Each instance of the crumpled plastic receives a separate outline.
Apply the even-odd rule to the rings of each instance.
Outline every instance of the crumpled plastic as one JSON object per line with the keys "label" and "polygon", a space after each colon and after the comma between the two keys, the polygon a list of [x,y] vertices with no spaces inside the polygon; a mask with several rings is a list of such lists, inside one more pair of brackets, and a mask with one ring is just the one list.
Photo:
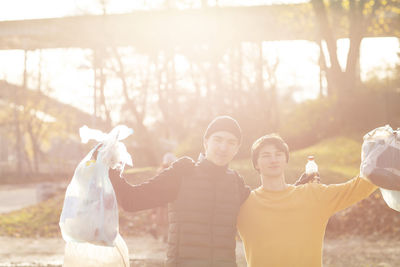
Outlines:
{"label": "crumpled plastic", "polygon": [[400,212],[400,129],[394,130],[388,125],[377,128],[371,131],[364,136],[364,140],[362,148],[360,171],[361,176],[368,178],[371,182],[380,187],[383,198],[389,207]]}
{"label": "crumpled plastic", "polygon": [[[118,169],[122,173],[126,164],[132,166],[132,159],[125,146],[121,141],[133,133],[133,130],[125,126],[121,125],[114,128],[109,134],[105,134],[98,130],[91,129],[86,126],[80,127],[80,134],[83,144],[93,139],[99,142],[84,158],[78,165],[71,181],[67,188],[59,224],[63,239],[67,242],[65,250],[64,266],[129,266],[129,255],[125,242],[119,234],[118,211],[116,196],[108,175],[109,168]],[[98,157],[94,157],[96,151]]]}
{"label": "crumpled plastic", "polygon": [[108,135],[98,130],[88,128],[86,125],[79,129],[81,139],[82,143],[86,143],[92,139],[97,141],[101,143],[102,147],[99,151],[99,156],[101,156],[103,161],[105,165],[113,169],[118,169],[122,172],[124,168],[125,164],[132,166],[132,159],[130,155],[127,151],[125,145],[119,141],[125,139],[133,133],[133,129],[129,128],[124,125],[119,125],[114,128]]}

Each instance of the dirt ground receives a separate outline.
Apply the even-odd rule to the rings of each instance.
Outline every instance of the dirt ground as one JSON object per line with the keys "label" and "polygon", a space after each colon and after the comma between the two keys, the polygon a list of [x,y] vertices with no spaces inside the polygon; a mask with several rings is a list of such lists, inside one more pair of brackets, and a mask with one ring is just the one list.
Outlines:
{"label": "dirt ground", "polygon": [[[391,241],[387,239],[371,239],[367,240],[359,237],[348,237],[346,238],[325,240],[323,262],[325,267],[393,267],[400,266],[400,241]],[[0,237],[0,266],[15,266],[34,267],[41,266],[61,266],[63,260],[64,242],[62,239],[50,238],[31,239],[23,238]],[[130,253],[131,267],[141,266],[142,267],[159,267],[163,266],[163,260],[165,253],[165,244],[149,236],[144,237],[128,238],[125,239]],[[242,267],[246,266],[241,243],[238,241],[237,256],[238,267]]]}
{"label": "dirt ground", "polygon": [[400,266],[400,241],[396,241],[385,238],[374,237],[369,239],[354,236],[351,236],[339,239],[329,239],[324,242],[323,260],[324,266],[335,267],[347,266],[356,267],[393,267]]}

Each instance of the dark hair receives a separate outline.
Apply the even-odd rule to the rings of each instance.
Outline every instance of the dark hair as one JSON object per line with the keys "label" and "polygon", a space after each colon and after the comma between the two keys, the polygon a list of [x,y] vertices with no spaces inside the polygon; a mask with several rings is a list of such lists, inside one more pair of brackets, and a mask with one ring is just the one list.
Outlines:
{"label": "dark hair", "polygon": [[256,166],[257,160],[258,159],[261,148],[268,144],[269,145],[273,145],[280,151],[284,152],[286,156],[286,160],[288,163],[289,157],[289,148],[287,144],[285,142],[278,134],[272,133],[273,134],[268,134],[261,137],[254,142],[252,146],[251,151],[252,161],[254,169],[258,170]]}

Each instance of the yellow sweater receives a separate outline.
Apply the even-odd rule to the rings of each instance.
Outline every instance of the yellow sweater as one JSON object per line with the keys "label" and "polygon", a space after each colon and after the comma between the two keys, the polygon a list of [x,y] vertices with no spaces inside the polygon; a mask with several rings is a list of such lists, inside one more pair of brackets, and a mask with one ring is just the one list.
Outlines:
{"label": "yellow sweater", "polygon": [[261,187],[253,191],[242,206],[238,216],[237,225],[239,233],[243,241],[248,267],[287,267],[291,266],[302,267],[322,266],[322,246],[326,227],[329,217],[336,212],[348,207],[371,194],[377,187],[364,179],[357,177],[345,183],[328,185],[311,183],[295,187],[291,185],[283,191],[269,191]]}

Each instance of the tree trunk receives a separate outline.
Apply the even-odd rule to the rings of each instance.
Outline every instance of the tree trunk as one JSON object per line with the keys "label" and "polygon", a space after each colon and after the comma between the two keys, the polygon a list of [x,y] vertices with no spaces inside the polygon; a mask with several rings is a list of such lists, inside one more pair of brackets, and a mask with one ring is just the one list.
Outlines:
{"label": "tree trunk", "polygon": [[28,123],[27,124],[27,131],[29,135],[32,144],[33,160],[33,169],[35,173],[39,173],[39,160],[40,151],[38,141],[36,138],[34,133],[33,132],[33,128],[31,122],[30,122]]}
{"label": "tree trunk", "polygon": [[97,89],[98,77],[97,73],[98,65],[97,60],[98,54],[96,50],[97,49],[93,49],[93,70],[94,76],[93,96],[93,116],[92,127],[95,128],[96,128],[97,109]]}
{"label": "tree trunk", "polygon": [[358,70],[359,68],[360,47],[363,33],[362,28],[362,7],[359,2],[355,1],[350,1],[350,9],[349,16],[350,26],[349,39],[350,43],[348,55],[347,57],[346,72],[347,81],[349,90],[353,90],[358,84],[360,80],[360,74]]}
{"label": "tree trunk", "polygon": [[112,124],[111,121],[110,112],[107,106],[105,96],[105,82],[106,78],[104,72],[104,68],[103,64],[100,68],[100,97],[101,103],[104,109],[104,111],[106,118],[106,126],[110,128]]}
{"label": "tree trunk", "polygon": [[24,174],[23,164],[22,159],[22,148],[20,124],[20,115],[18,110],[19,104],[20,94],[19,94],[21,89],[17,88],[14,91],[14,111],[13,109],[14,117],[15,136],[16,140],[15,150],[16,156],[16,172],[19,176]]}
{"label": "tree trunk", "polygon": [[39,55],[38,72],[38,77],[37,90],[40,92],[42,88],[42,83],[41,85],[42,81],[42,51],[43,50],[39,49]]}
{"label": "tree trunk", "polygon": [[342,91],[345,91],[344,73],[341,70],[337,55],[337,47],[336,38],[334,37],[333,32],[328,20],[327,11],[323,0],[311,0],[312,5],[316,16],[319,27],[319,32],[321,37],[326,43],[331,66],[327,68],[326,72],[328,84],[328,96],[342,95]]}

